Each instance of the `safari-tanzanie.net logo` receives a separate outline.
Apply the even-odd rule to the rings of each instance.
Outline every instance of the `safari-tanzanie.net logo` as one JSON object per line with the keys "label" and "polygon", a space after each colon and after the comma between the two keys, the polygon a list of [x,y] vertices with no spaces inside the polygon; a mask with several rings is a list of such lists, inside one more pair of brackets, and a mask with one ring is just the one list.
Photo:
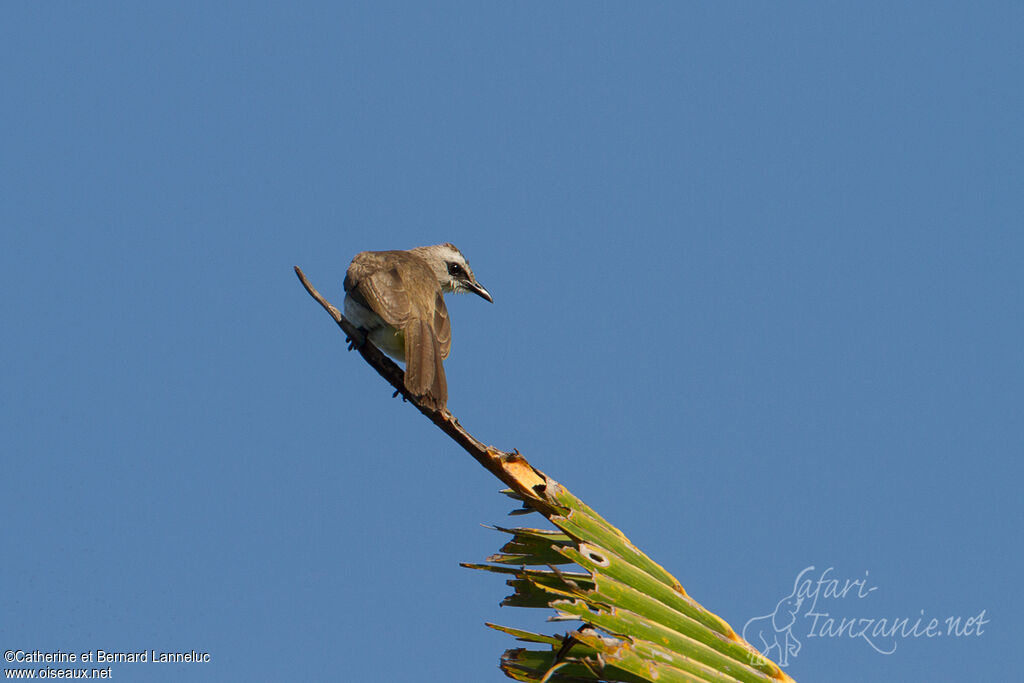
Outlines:
{"label": "safari-tanzanie.net logo", "polygon": [[915,616],[870,616],[870,610],[864,609],[865,601],[878,587],[871,584],[867,570],[862,578],[835,578],[833,566],[815,574],[815,566],[807,566],[797,576],[790,592],[778,601],[772,612],[749,619],[743,627],[742,636],[764,656],[784,667],[789,665],[790,657],[797,657],[805,641],[818,638],[846,639],[863,643],[880,654],[889,655],[895,653],[899,640],[911,638],[973,637],[982,635],[988,622],[985,609],[971,616],[928,617],[923,609]]}

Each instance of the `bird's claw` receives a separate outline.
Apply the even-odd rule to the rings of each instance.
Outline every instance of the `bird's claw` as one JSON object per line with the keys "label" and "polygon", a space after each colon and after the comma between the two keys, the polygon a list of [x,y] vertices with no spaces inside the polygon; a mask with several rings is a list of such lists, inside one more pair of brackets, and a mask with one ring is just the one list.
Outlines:
{"label": "bird's claw", "polygon": [[357,334],[352,336],[346,336],[346,342],[348,342],[348,349],[349,351],[361,349],[365,344],[367,340],[367,335],[360,329]]}

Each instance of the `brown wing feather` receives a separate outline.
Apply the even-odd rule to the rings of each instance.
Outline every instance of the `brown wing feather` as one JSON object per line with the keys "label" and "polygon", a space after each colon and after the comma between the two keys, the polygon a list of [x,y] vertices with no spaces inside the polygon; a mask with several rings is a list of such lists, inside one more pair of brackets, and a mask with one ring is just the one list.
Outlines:
{"label": "brown wing feather", "polygon": [[379,270],[359,280],[355,290],[365,301],[369,307],[374,311],[386,322],[392,326],[399,329],[403,328],[412,315],[412,302],[406,288],[400,271],[396,267],[388,270]]}
{"label": "brown wing feather", "polygon": [[446,408],[447,386],[439,345],[429,324],[424,320],[412,320],[405,329],[405,344],[406,362],[405,383],[409,391],[418,396],[422,397],[427,404],[437,410]]}
{"label": "brown wing feather", "polygon": [[433,330],[440,347],[441,358],[445,359],[449,356],[451,347],[451,330],[450,321],[444,300],[442,292],[438,291],[436,295],[434,306],[434,311]]}

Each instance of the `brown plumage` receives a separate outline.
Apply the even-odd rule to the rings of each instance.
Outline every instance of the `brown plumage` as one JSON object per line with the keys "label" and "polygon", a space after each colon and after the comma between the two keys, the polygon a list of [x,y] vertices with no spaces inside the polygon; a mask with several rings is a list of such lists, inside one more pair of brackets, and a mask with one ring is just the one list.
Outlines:
{"label": "brown plumage", "polygon": [[407,389],[435,410],[445,409],[448,395],[447,386],[442,360],[448,357],[451,347],[451,326],[443,295],[443,291],[473,291],[490,301],[490,295],[477,282],[463,256],[453,245],[447,244],[402,251],[362,252],[356,255],[348,269],[344,284],[346,293],[345,316],[366,331],[371,342],[396,359],[406,363],[405,382]]}

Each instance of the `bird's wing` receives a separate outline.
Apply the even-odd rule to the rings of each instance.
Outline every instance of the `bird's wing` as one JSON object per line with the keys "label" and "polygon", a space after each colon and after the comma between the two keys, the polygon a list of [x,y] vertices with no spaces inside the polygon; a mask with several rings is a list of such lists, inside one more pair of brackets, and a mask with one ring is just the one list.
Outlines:
{"label": "bird's wing", "polygon": [[407,363],[405,378],[406,387],[414,394],[420,397],[430,407],[436,411],[446,408],[447,394],[447,385],[439,345],[432,329],[426,320],[411,320],[405,331],[405,348]]}
{"label": "bird's wing", "polygon": [[438,291],[435,298],[434,309],[433,330],[440,347],[441,358],[445,359],[449,356],[451,345],[451,328],[448,314],[442,292]]}
{"label": "bird's wing", "polygon": [[377,264],[361,262],[355,259],[349,269],[345,282],[345,290],[363,300],[365,304],[387,323],[397,329],[403,329],[412,315],[412,301],[403,278],[401,269],[397,267],[387,268],[380,268]]}

